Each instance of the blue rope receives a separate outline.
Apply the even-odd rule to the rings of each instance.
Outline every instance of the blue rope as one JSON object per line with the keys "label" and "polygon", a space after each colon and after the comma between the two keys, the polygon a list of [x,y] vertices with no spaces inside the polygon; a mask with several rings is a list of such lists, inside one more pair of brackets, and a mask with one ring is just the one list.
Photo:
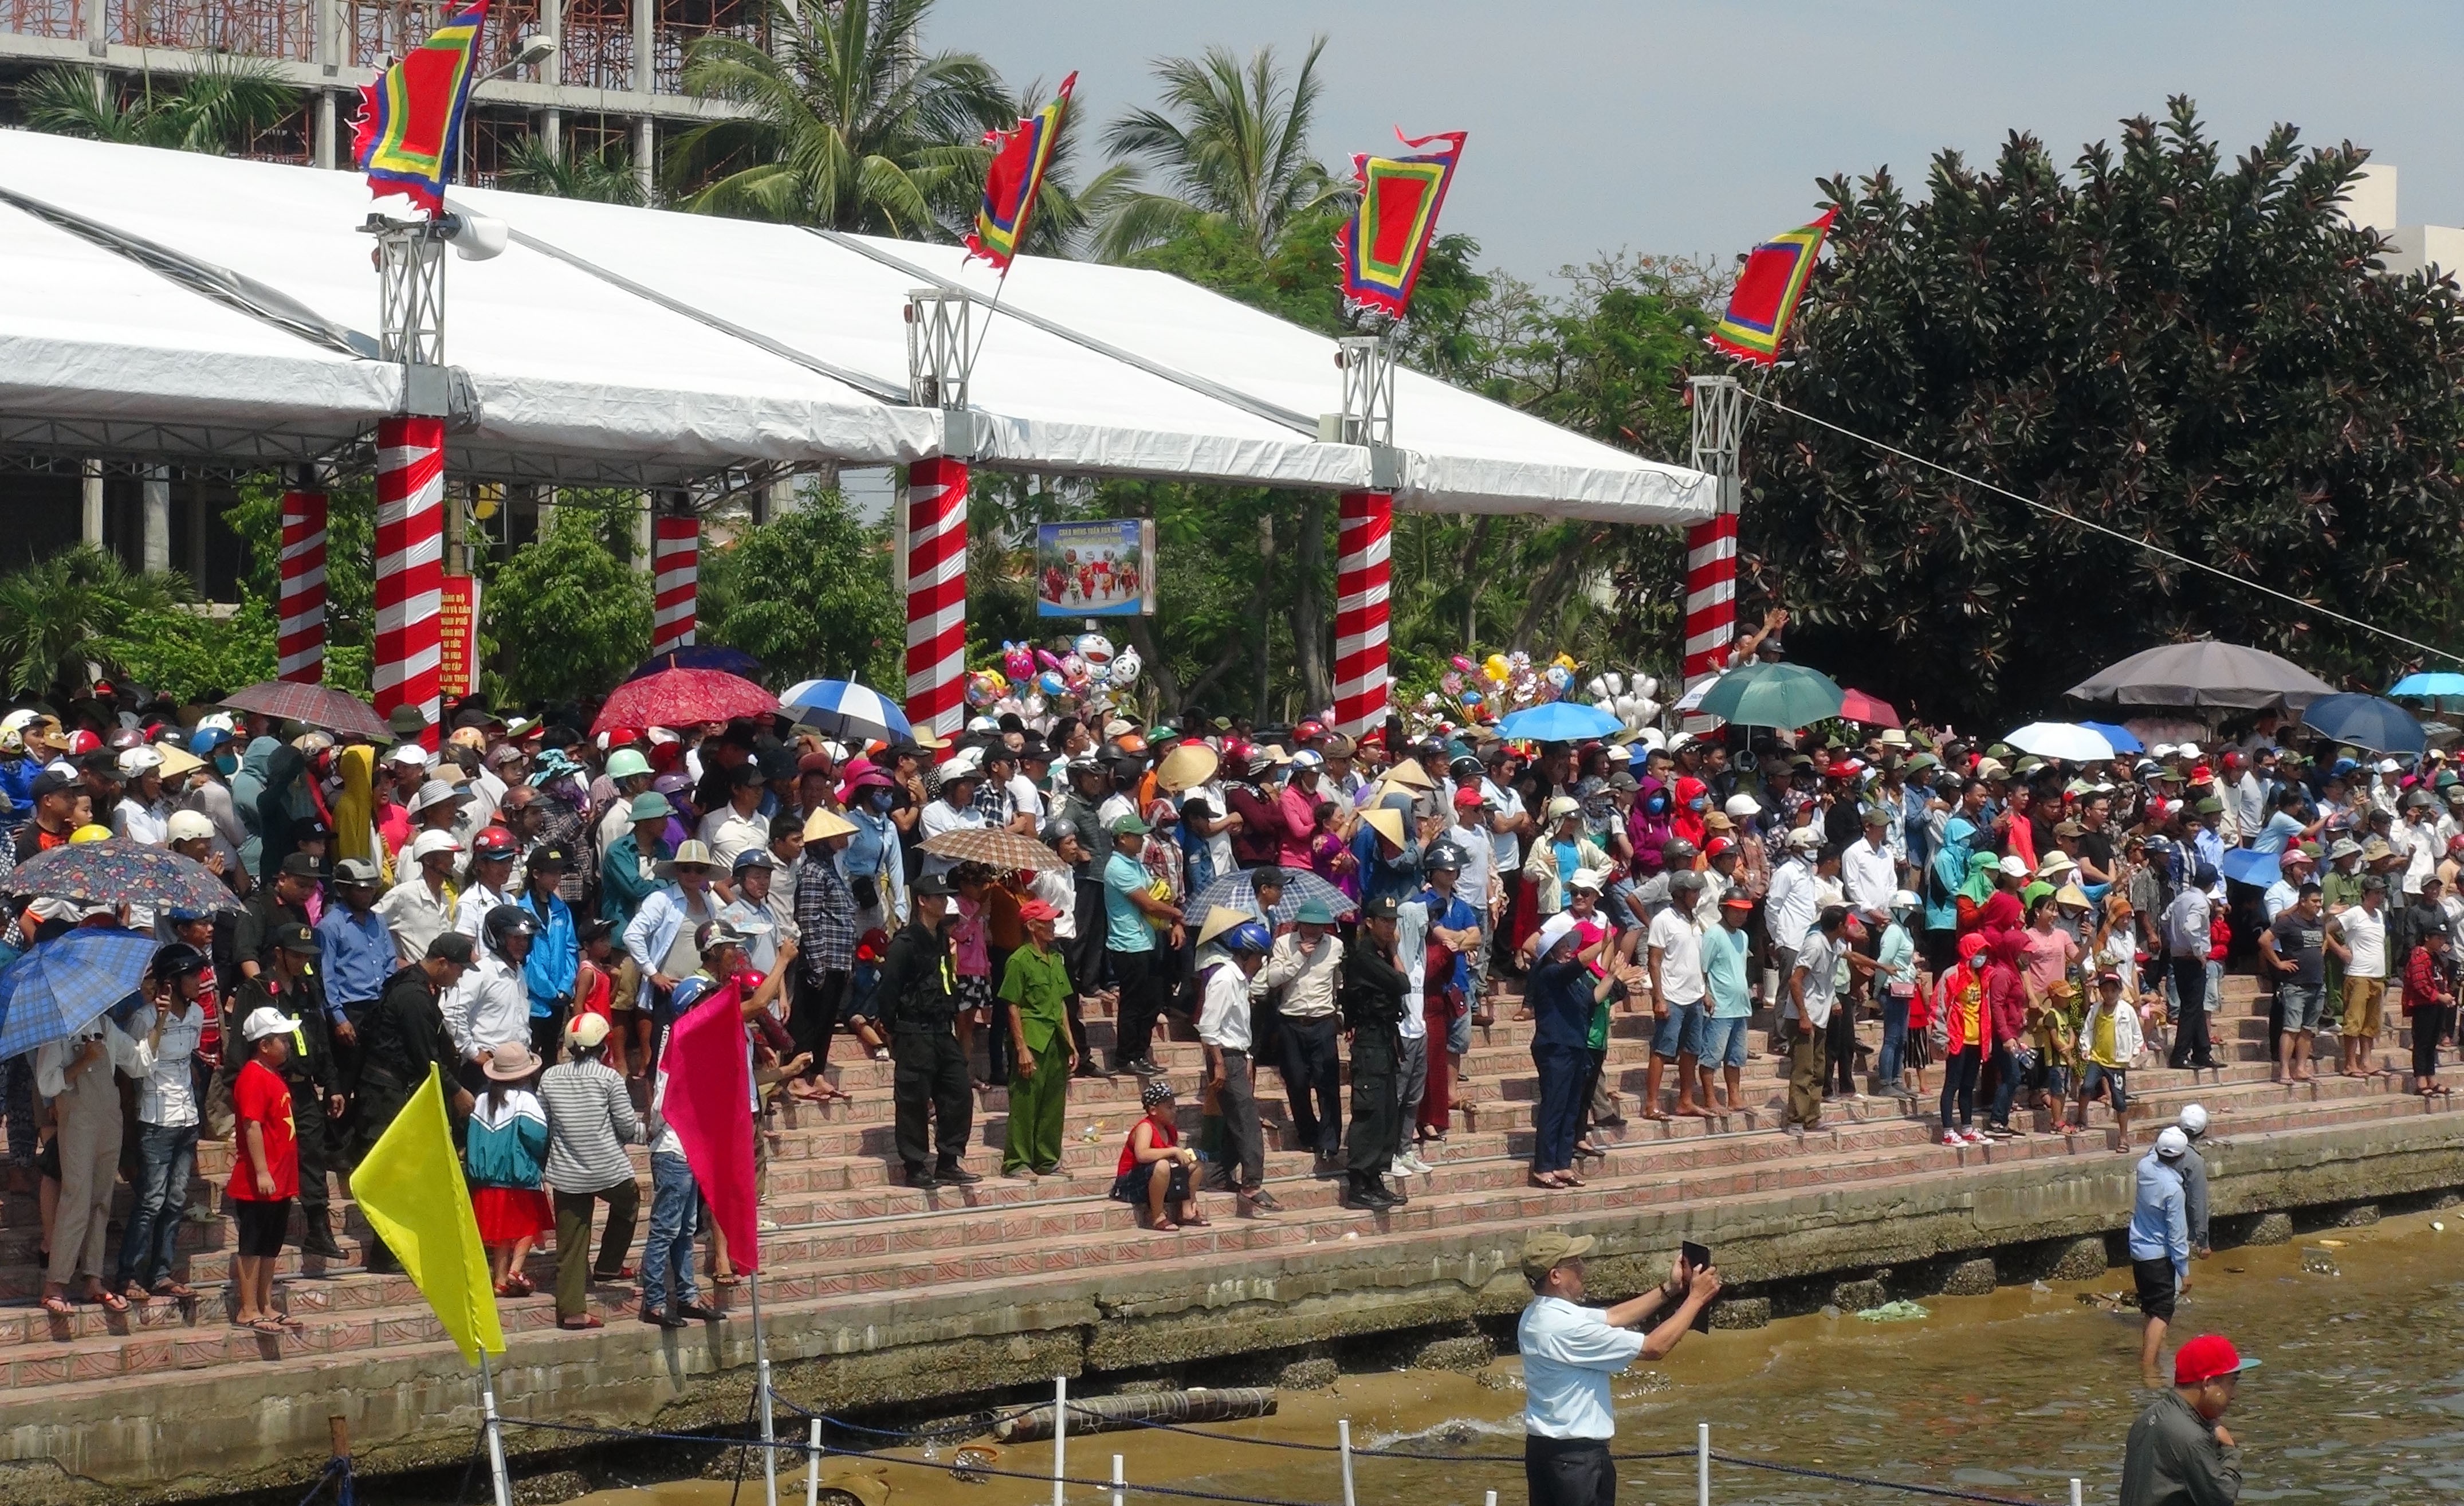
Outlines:
{"label": "blue rope", "polygon": [[334,1487],[336,1506],[354,1506],[355,1498],[354,1478],[351,1461],[346,1457],[337,1455],[331,1458],[301,1499],[299,1506],[312,1506],[330,1485]]}

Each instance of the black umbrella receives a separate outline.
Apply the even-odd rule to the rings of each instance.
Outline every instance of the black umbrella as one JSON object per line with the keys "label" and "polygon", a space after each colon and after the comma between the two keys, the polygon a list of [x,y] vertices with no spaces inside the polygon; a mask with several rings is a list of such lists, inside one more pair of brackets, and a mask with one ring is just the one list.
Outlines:
{"label": "black umbrella", "polygon": [[2129,705],[2257,709],[2281,706],[2298,711],[2318,698],[2334,694],[2334,688],[2288,660],[2261,650],[2209,639],[2152,648],[2110,666],[2071,688],[2068,694],[2082,700]]}

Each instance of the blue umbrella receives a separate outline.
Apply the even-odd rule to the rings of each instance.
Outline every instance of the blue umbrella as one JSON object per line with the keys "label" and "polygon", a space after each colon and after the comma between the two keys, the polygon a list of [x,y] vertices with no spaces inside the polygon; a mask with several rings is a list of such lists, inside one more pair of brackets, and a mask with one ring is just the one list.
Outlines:
{"label": "blue umbrella", "polygon": [[2144,745],[2140,740],[2122,725],[2093,721],[2082,721],[2077,724],[2090,729],[2104,737],[2116,753],[2136,753],[2144,750]]}
{"label": "blue umbrella", "polygon": [[2387,692],[2390,696],[2423,698],[2464,698],[2464,674],[2450,672],[2417,672],[2402,678]]}
{"label": "blue umbrella", "polygon": [[625,678],[629,681],[675,668],[714,670],[758,680],[761,668],[759,661],[745,651],[719,644],[694,644],[654,654],[636,666]]}
{"label": "blue umbrella", "polygon": [[886,697],[859,683],[842,680],[811,679],[790,686],[781,697],[781,710],[799,722],[840,737],[897,742],[913,736],[912,726],[902,710]]}
{"label": "blue umbrella", "polygon": [[2399,706],[2379,698],[2346,692],[2321,698],[2301,710],[2301,720],[2326,738],[2385,754],[2420,755],[2427,747],[2427,735],[2421,723]]}
{"label": "blue umbrella", "polygon": [[2237,848],[2224,853],[2221,869],[2222,875],[2228,879],[2263,888],[2275,883],[2281,877],[2277,853]]}
{"label": "blue umbrella", "polygon": [[[1300,907],[1311,901],[1322,902],[1340,919],[1356,911],[1356,903],[1336,887],[1309,870],[1286,868],[1282,895],[1269,919],[1277,925],[1296,919]],[[1183,912],[1202,923],[1203,918],[1218,907],[1256,914],[1254,871],[1242,871],[1217,880]]]}
{"label": "blue umbrella", "polygon": [[151,935],[123,929],[88,927],[73,930],[38,945],[0,975],[0,1060],[71,1037],[138,988],[159,946]]}
{"label": "blue umbrella", "polygon": [[1499,723],[1499,731],[1504,738],[1540,742],[1569,742],[1611,736],[1623,728],[1624,722],[1614,713],[1602,707],[1560,700],[1534,706],[1509,715]]}

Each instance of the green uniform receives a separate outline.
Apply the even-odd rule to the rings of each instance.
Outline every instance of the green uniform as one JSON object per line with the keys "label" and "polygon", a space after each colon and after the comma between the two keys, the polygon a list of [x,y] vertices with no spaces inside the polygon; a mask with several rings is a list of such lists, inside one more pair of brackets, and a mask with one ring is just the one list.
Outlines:
{"label": "green uniform", "polygon": [[1067,1077],[1067,1002],[1073,990],[1066,960],[1058,950],[1041,949],[1031,942],[1010,954],[999,994],[1015,1010],[1021,1034],[1037,1066],[1031,1077],[1011,1072],[1003,1171],[1012,1173],[1023,1167],[1045,1173],[1058,1165],[1061,1158]]}

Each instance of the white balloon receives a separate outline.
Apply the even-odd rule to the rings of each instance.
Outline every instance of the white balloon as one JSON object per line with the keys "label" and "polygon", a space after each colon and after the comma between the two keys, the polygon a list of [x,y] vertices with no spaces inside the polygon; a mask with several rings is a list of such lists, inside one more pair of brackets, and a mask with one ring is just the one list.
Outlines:
{"label": "white balloon", "polygon": [[1109,669],[1109,683],[1118,687],[1127,687],[1136,681],[1143,665],[1133,647],[1123,647],[1111,660]]}
{"label": "white balloon", "polygon": [[1660,684],[1656,677],[1639,675],[1635,678],[1632,689],[1638,694],[1647,698],[1657,695]]}

